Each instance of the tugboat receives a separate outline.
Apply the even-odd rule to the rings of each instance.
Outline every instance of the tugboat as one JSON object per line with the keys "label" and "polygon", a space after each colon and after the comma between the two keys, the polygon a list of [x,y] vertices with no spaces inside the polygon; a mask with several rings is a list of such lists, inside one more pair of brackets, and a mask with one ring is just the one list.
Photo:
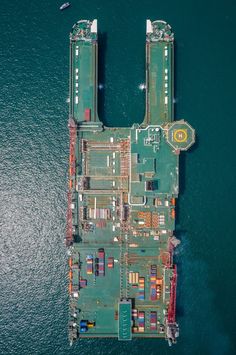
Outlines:
{"label": "tugboat", "polygon": [[68,2],[65,3],[60,6],[60,9],[61,11],[69,7],[70,5],[70,3]]}

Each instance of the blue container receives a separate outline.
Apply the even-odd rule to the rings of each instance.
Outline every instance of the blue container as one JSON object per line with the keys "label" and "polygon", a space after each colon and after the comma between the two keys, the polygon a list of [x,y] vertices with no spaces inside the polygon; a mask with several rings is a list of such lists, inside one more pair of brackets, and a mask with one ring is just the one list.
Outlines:
{"label": "blue container", "polygon": [[81,320],[80,323],[80,327],[87,327],[87,325],[88,321],[86,320]]}
{"label": "blue container", "polygon": [[85,327],[80,327],[80,332],[83,333],[88,331],[88,328],[84,326]]}
{"label": "blue container", "polygon": [[140,300],[144,300],[144,296],[138,296],[137,298]]}

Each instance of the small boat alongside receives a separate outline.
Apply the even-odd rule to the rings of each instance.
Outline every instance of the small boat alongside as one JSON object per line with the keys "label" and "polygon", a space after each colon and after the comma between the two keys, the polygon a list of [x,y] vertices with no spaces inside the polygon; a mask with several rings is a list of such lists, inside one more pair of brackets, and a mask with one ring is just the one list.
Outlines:
{"label": "small boat alongside", "polygon": [[60,6],[60,9],[61,11],[69,7],[70,5],[70,3],[68,2],[64,3]]}

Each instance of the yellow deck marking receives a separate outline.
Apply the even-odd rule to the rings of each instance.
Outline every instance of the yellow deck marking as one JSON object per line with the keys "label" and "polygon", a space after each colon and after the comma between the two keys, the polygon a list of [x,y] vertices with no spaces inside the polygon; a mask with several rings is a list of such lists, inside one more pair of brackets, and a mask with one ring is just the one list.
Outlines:
{"label": "yellow deck marking", "polygon": [[174,131],[174,140],[179,143],[181,143],[186,142],[188,137],[187,132],[187,130],[185,129],[178,129]]}

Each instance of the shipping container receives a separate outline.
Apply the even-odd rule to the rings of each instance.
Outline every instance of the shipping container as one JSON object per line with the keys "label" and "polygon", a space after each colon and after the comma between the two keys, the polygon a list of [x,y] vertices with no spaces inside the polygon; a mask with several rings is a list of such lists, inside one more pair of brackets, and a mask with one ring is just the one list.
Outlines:
{"label": "shipping container", "polygon": [[88,328],[93,328],[95,325],[95,323],[93,322],[88,322],[87,325]]}
{"label": "shipping container", "polygon": [[91,109],[90,108],[86,108],[84,112],[84,115],[85,121],[90,121],[91,119]]}
{"label": "shipping container", "polygon": [[153,330],[157,330],[157,316],[156,312],[152,311],[150,313],[150,329]]}
{"label": "shipping container", "polygon": [[108,257],[107,261],[108,259],[108,265],[107,263],[108,267],[109,268],[113,268],[114,266],[114,258],[112,257]]}
{"label": "shipping container", "polygon": [[86,327],[80,327],[80,332],[83,333],[88,331],[88,328]]}

